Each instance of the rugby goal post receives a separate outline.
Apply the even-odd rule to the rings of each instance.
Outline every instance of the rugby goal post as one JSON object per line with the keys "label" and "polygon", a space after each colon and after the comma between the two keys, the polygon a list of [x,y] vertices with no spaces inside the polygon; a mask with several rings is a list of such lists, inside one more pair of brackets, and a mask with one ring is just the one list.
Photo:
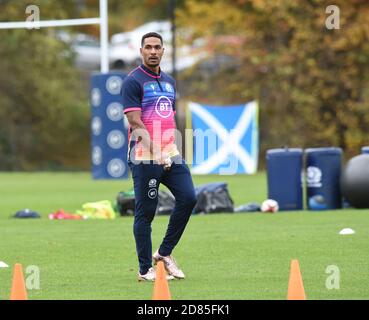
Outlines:
{"label": "rugby goal post", "polygon": [[71,19],[57,20],[34,21],[16,22],[0,22],[0,29],[34,29],[49,27],[55,27],[74,26],[85,25],[100,24],[100,48],[101,52],[100,57],[100,63],[101,73],[109,73],[108,44],[108,0],[99,0],[99,6],[100,16],[96,18]]}

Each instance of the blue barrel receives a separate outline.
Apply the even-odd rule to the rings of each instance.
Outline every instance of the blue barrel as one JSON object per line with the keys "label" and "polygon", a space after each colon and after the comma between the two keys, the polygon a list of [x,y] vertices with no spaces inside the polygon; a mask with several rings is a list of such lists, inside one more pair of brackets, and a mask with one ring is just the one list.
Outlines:
{"label": "blue barrel", "polygon": [[362,154],[369,154],[369,146],[364,146],[366,147],[362,147],[361,152],[362,150]]}
{"label": "blue barrel", "polygon": [[307,206],[309,210],[318,210],[337,209],[342,207],[342,200],[340,188],[341,163],[342,161],[342,148],[311,148],[305,150],[306,156],[306,172]]}
{"label": "blue barrel", "polygon": [[271,149],[266,152],[266,157],[268,188],[268,198],[276,200],[278,202],[280,210],[299,210],[303,209],[303,193],[301,177],[302,173],[303,154],[303,150],[298,148],[287,149]]}

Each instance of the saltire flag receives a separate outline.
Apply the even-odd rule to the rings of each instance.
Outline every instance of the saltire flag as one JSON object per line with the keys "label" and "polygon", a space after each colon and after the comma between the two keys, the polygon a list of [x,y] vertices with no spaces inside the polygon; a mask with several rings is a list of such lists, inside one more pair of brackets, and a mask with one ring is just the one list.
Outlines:
{"label": "saltire flag", "polygon": [[202,105],[202,104],[191,102],[188,105],[190,123],[186,127],[192,126],[193,134],[193,154],[186,157],[187,161],[192,159],[192,167],[191,172],[194,174],[253,174],[257,172],[259,143],[258,122],[258,104],[255,100],[243,105],[219,106]]}

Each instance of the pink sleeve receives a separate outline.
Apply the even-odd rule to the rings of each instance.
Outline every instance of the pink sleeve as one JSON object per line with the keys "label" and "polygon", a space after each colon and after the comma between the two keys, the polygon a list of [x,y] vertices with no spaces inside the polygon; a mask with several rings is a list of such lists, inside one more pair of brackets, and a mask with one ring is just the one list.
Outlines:
{"label": "pink sleeve", "polygon": [[132,111],[139,111],[142,109],[139,107],[131,107],[124,109],[124,113],[126,113]]}

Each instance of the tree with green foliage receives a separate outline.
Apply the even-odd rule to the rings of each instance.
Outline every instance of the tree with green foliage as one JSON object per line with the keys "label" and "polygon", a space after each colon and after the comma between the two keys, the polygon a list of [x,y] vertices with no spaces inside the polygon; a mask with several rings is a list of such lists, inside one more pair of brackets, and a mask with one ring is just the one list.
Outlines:
{"label": "tree with green foliage", "polygon": [[[81,94],[81,83],[78,74],[73,65],[73,56],[68,46],[55,38],[52,29],[19,29],[15,30],[0,30],[1,35],[0,50],[0,170],[22,170],[55,169],[67,168],[72,169],[87,169],[89,162],[89,109],[88,102],[82,98],[86,95]],[[0,21],[26,21],[25,9],[30,2],[22,0],[18,1],[1,1]],[[48,17],[59,18],[66,17],[62,6],[50,5],[48,1],[39,1],[42,17]]]}
{"label": "tree with green foliage", "polygon": [[[209,78],[196,76],[197,70],[185,77],[183,81],[195,76],[196,81],[187,89],[191,92],[190,98],[200,100],[206,97],[208,102],[219,103],[231,103],[254,99],[258,99],[261,107],[261,139],[262,155],[266,149],[285,145],[301,147],[336,146],[343,147],[348,157],[360,153],[360,147],[369,143],[367,132],[369,125],[368,105],[369,101],[369,3],[364,0],[336,0],[335,4],[339,10],[339,29],[329,29],[325,24],[331,13],[326,13],[326,9],[331,3],[324,0],[279,1],[257,0],[231,0],[227,1],[215,0],[203,1],[187,0],[184,9],[177,12],[182,25],[191,26],[194,36],[209,39],[215,53],[228,55],[237,63],[219,70]],[[238,40],[237,46],[220,41],[222,37],[236,35]]]}

